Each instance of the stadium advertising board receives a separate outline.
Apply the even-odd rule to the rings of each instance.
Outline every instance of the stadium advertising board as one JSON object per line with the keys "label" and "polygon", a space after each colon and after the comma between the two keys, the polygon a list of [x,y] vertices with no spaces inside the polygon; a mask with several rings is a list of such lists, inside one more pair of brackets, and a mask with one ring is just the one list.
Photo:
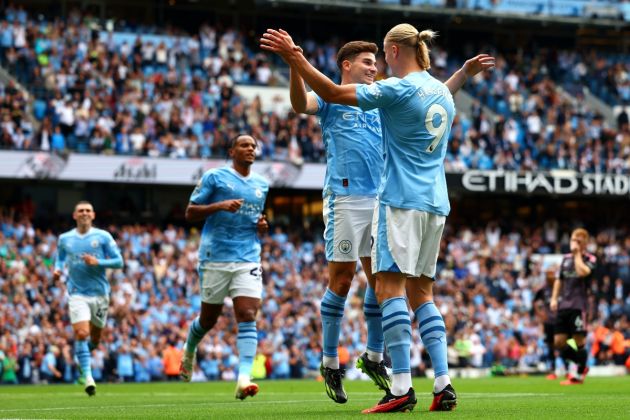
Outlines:
{"label": "stadium advertising board", "polygon": [[[125,156],[104,156],[73,154],[66,157],[40,152],[9,152],[0,152],[0,178],[11,179],[47,179],[63,181],[76,181],[176,185],[195,185],[206,170],[226,165],[228,161],[221,159],[178,159]],[[450,190],[476,193],[571,195],[600,195],[630,197],[630,176],[619,174],[580,174],[573,171],[521,172],[494,170],[470,170],[463,173],[446,173]],[[256,162],[252,169],[268,179],[273,187],[318,190],[324,184],[325,164],[306,164],[299,166],[286,162]]]}
{"label": "stadium advertising board", "polygon": [[[228,161],[220,159],[203,160],[199,159],[177,159],[128,156],[104,156],[73,154],[65,157],[54,154],[39,152],[0,152],[0,178],[11,179],[46,179],[64,181],[108,182],[123,183],[175,185],[195,185],[205,171],[226,165]],[[312,189],[320,189],[324,178],[324,166],[319,164],[306,164],[299,167],[287,162],[256,162],[253,167],[253,171],[266,177],[273,187]]]}
{"label": "stadium advertising board", "polygon": [[461,188],[468,191],[483,193],[545,194],[562,195],[597,195],[630,196],[630,179],[629,175],[593,173],[581,174],[571,171],[531,172],[497,171],[490,171],[470,170],[458,176]]}

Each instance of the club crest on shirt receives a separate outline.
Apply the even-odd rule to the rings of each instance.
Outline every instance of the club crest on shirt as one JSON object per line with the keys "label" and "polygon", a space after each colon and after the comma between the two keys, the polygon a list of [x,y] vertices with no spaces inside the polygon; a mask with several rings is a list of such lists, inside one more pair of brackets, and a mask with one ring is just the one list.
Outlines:
{"label": "club crest on shirt", "polygon": [[257,198],[261,198],[263,195],[262,191],[258,188],[255,190],[255,194]]}
{"label": "club crest on shirt", "polygon": [[92,248],[97,248],[99,244],[98,240],[94,239],[96,240],[92,240],[90,244]]}
{"label": "club crest on shirt", "polygon": [[340,252],[344,254],[348,254],[352,249],[352,245],[351,241],[347,240],[341,240],[338,246]]}

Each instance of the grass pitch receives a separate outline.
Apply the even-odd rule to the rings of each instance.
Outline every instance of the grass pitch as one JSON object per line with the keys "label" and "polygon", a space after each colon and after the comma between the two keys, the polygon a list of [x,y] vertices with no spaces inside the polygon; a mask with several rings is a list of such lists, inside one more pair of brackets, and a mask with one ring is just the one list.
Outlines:
{"label": "grass pitch", "polygon": [[[234,384],[221,382],[207,383],[99,384],[96,397],[88,398],[80,385],[36,386],[0,386],[0,418],[93,419],[99,418],[118,419],[229,419],[233,420],[286,419],[329,419],[366,418],[360,411],[375,404],[382,395],[371,382],[346,381],[345,385],[349,398],[348,403],[338,406],[326,397],[323,384],[315,381],[260,381],[260,394],[241,402],[234,399]],[[566,387],[560,386],[558,381],[547,381],[543,377],[517,378],[460,379],[454,382],[460,403],[455,411],[448,413],[429,413],[432,381],[418,378],[414,382],[418,403],[413,413],[387,414],[377,416],[427,416],[443,418],[535,419],[630,418],[630,376],[611,378],[587,378],[586,385]]]}

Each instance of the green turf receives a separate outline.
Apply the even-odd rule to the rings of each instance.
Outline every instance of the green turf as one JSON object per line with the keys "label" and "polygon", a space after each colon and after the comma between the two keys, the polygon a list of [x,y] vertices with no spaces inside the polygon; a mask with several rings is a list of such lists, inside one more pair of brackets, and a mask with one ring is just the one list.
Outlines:
{"label": "green turf", "polygon": [[[79,419],[100,418],[122,419],[183,418],[249,420],[290,418],[301,419],[324,418],[328,419],[365,418],[359,411],[376,403],[381,395],[370,382],[345,382],[350,401],[344,405],[335,404],[326,397],[323,384],[315,381],[260,381],[260,394],[245,401],[234,401],[234,384],[221,382],[193,384],[175,383],[98,385],[97,396],[92,398],[86,397],[81,386],[0,386],[0,418],[31,418]],[[432,381],[417,379],[414,383],[419,403],[412,414],[399,414],[395,416],[423,416],[460,418],[519,419],[535,419],[630,418],[630,378],[589,378],[584,386],[561,387],[557,381],[548,381],[541,377],[523,378],[512,377],[458,380],[454,383],[459,396],[459,407],[452,413],[428,413],[431,397],[430,392]]]}

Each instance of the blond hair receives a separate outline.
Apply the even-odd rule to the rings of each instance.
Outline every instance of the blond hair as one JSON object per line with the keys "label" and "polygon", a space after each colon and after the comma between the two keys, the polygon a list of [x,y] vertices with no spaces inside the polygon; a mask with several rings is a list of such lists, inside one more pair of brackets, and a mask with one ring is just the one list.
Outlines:
{"label": "blond hair", "polygon": [[437,36],[437,33],[431,30],[426,30],[419,32],[414,26],[405,23],[394,26],[386,35],[385,42],[394,43],[400,46],[411,48],[415,50],[415,58],[420,67],[424,70],[430,69],[430,63],[429,50],[427,43]]}
{"label": "blond hair", "polygon": [[586,243],[589,239],[589,234],[587,230],[583,228],[578,228],[574,230],[573,231],[571,235],[573,238],[573,236],[581,238]]}

